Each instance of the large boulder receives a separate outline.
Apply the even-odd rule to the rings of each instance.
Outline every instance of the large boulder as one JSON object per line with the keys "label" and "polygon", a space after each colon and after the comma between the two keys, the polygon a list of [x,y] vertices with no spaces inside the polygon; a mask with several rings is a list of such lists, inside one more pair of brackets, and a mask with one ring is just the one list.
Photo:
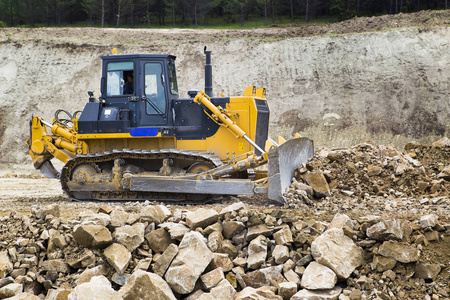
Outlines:
{"label": "large boulder", "polygon": [[144,235],[145,227],[143,223],[137,223],[131,226],[127,225],[120,227],[116,228],[113,234],[113,237],[115,241],[125,246],[129,251],[133,251],[141,245],[144,241]]}
{"label": "large boulder", "polygon": [[81,245],[88,248],[100,248],[98,249],[104,248],[111,244],[112,238],[110,231],[104,226],[100,225],[80,225],[75,228],[73,232],[73,236],[76,242]]}
{"label": "large boulder", "polygon": [[204,237],[198,232],[193,231],[184,235],[184,236],[178,248],[178,253],[174,260],[167,271],[165,277],[166,280],[174,291],[180,294],[187,294],[192,292],[199,277],[210,263],[213,257],[213,254],[206,245]]}
{"label": "large boulder", "polygon": [[192,229],[194,229],[198,227],[202,227],[203,228],[216,222],[217,222],[219,215],[214,209],[201,208],[197,210],[189,213],[188,213],[186,217],[186,222],[188,226]]}
{"label": "large boulder", "polygon": [[109,264],[114,267],[114,268],[117,272],[120,275],[124,274],[125,270],[127,269],[128,265],[130,262],[132,257],[130,251],[122,245],[117,243],[114,243],[104,250],[104,255]]}
{"label": "large boulder", "polygon": [[326,231],[312,242],[311,247],[312,255],[317,262],[328,267],[335,272],[338,278],[345,279],[349,277],[353,271],[363,263],[363,250],[354,244],[353,240],[346,236],[342,230],[337,228],[333,228]]}
{"label": "large boulder", "polygon": [[409,263],[413,262],[418,261],[420,255],[420,251],[414,246],[405,243],[393,241],[385,241],[380,247],[378,253],[383,256],[392,258],[399,262],[404,263]]}
{"label": "large boulder", "polygon": [[333,289],[337,281],[337,277],[335,273],[331,269],[316,262],[311,262],[305,270],[301,280],[301,286],[308,289],[312,290],[325,289]]}
{"label": "large boulder", "polygon": [[135,300],[133,299],[150,300],[156,299],[161,300],[177,300],[169,286],[159,275],[141,270],[136,270],[131,276],[127,282],[118,292],[124,300]]}
{"label": "large boulder", "polygon": [[23,292],[23,288],[22,284],[16,283],[10,283],[0,288],[0,299],[4,299],[6,298],[13,297]]}
{"label": "large boulder", "polygon": [[74,288],[74,289],[68,296],[67,300],[80,300],[91,299],[102,300],[122,300],[122,298],[111,286],[111,284],[106,277],[102,276],[96,276],[89,281],[91,282],[83,283]]}

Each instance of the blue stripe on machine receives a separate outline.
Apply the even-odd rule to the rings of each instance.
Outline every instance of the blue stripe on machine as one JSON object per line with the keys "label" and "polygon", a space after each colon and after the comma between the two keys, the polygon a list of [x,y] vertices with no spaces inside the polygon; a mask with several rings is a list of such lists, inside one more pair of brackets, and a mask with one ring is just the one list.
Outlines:
{"label": "blue stripe on machine", "polygon": [[157,128],[132,128],[130,131],[130,135],[134,137],[145,136],[157,136],[159,132]]}

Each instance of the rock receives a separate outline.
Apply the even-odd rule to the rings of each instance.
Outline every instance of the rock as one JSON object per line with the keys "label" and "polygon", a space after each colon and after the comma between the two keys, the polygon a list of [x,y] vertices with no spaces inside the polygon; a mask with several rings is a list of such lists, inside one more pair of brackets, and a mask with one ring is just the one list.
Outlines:
{"label": "rock", "polygon": [[145,227],[143,223],[137,223],[131,226],[127,225],[116,228],[113,234],[113,237],[116,242],[121,244],[127,248],[131,252],[140,246],[144,241],[144,235]]}
{"label": "rock", "polygon": [[215,231],[209,235],[208,238],[208,248],[212,251],[214,252],[218,250],[221,245],[223,241],[223,236],[221,232],[219,231]]}
{"label": "rock", "polygon": [[284,245],[292,243],[293,241],[292,233],[289,227],[289,226],[286,225],[280,230],[274,233],[273,236],[278,246],[279,245]]}
{"label": "rock", "polygon": [[112,277],[111,276],[111,281],[115,283],[120,286],[124,286],[129,279],[131,275],[127,274],[123,274],[121,275],[117,273],[114,273]]}
{"label": "rock", "polygon": [[114,267],[114,268],[120,275],[124,274],[125,270],[127,269],[128,265],[130,262],[132,257],[130,251],[122,245],[117,243],[114,243],[104,250],[104,255],[109,264]]}
{"label": "rock", "polygon": [[220,283],[225,277],[222,268],[218,268],[205,274],[200,277],[203,284],[206,289],[208,290],[214,287]]}
{"label": "rock", "polygon": [[441,269],[440,265],[438,264],[424,263],[418,263],[415,268],[415,272],[414,276],[418,278],[427,279],[434,279],[440,273]]}
{"label": "rock", "polygon": [[290,300],[334,300],[338,299],[338,298],[341,293],[342,289],[341,287],[334,287],[333,289],[329,290],[322,290],[310,291],[306,289],[301,290],[293,296],[292,296]]}
{"label": "rock", "polygon": [[94,253],[90,250],[86,249],[84,249],[79,253],[75,253],[72,255],[66,255],[66,261],[70,266],[71,267],[77,269],[81,268],[85,268],[89,266],[93,266],[95,263],[95,257]]}
{"label": "rock", "polygon": [[450,139],[449,139],[446,137],[443,138],[431,144],[433,145],[431,146],[443,148],[448,147],[450,146]]}
{"label": "rock", "polygon": [[438,174],[438,178],[441,178],[447,181],[449,181],[450,179],[450,165],[448,165]]}
{"label": "rock", "polygon": [[153,268],[153,272],[162,277],[163,277],[166,271],[170,264],[178,253],[178,247],[174,244],[170,244],[160,257],[156,260],[154,265]]}
{"label": "rock", "polygon": [[377,176],[380,175],[383,169],[381,167],[372,165],[369,165],[367,169],[367,175],[371,177],[373,176]]}
{"label": "rock", "polygon": [[266,224],[260,224],[262,225],[258,225],[250,227],[248,230],[246,238],[247,241],[250,241],[257,237],[257,236],[262,235],[268,237],[272,235],[273,231],[273,229],[268,228]]}
{"label": "rock", "polygon": [[235,211],[237,212],[241,210],[246,210],[246,208],[245,204],[241,202],[236,202],[238,203],[234,203],[224,208],[220,211],[220,215],[222,216],[226,214],[226,213],[230,213]]}
{"label": "rock", "polygon": [[345,279],[349,277],[353,271],[363,263],[363,250],[354,244],[353,240],[344,235],[343,231],[339,229],[333,228],[326,231],[312,242],[311,247],[311,251],[312,255],[317,262],[332,269],[339,278]]}
{"label": "rock", "polygon": [[200,208],[201,209],[188,213],[186,217],[186,222],[188,226],[192,229],[199,227],[205,228],[207,226],[214,223],[218,221],[219,214],[213,209]]}
{"label": "rock", "polygon": [[409,222],[405,220],[394,219],[392,220],[385,220],[381,221],[370,227],[366,230],[366,234],[369,238],[382,241],[388,240],[392,240],[392,239],[401,241],[405,238],[409,238],[412,232],[411,226]]}
{"label": "rock", "polygon": [[168,232],[169,232],[171,239],[181,241],[185,234],[191,231],[187,226],[180,224],[176,224],[170,228]]}
{"label": "rock", "polygon": [[17,295],[7,299],[10,300],[42,300],[39,297],[31,293],[26,292],[24,293],[17,294]]}
{"label": "rock", "polygon": [[307,174],[302,175],[302,179],[306,181],[313,189],[316,197],[320,198],[329,196],[331,195],[331,191],[329,187],[325,177],[322,171],[318,170],[317,171],[311,172],[305,173]]}
{"label": "rock", "polygon": [[83,215],[80,220],[82,225],[96,225],[109,226],[109,225],[111,222],[111,217],[107,214],[103,213],[99,213],[97,214]]}
{"label": "rock", "polygon": [[167,220],[172,214],[168,208],[162,205],[158,205],[154,206],[147,206],[143,208],[140,212],[141,217],[140,220],[142,222],[147,222],[151,223],[160,224]]}
{"label": "rock", "polygon": [[197,299],[200,300],[225,300],[234,299],[236,292],[232,285],[227,281],[229,280],[223,279],[216,287],[212,288],[210,293],[204,293]]}
{"label": "rock", "polygon": [[418,260],[420,255],[420,251],[415,247],[405,243],[393,241],[386,241],[380,246],[379,250],[379,254],[385,257],[389,257],[394,259],[399,262],[405,263],[409,263],[414,262]]}
{"label": "rock", "polygon": [[52,260],[45,260],[42,265],[42,269],[48,271],[54,271],[67,274],[71,272],[71,269],[69,265],[62,259],[54,259]]}
{"label": "rock", "polygon": [[33,214],[39,219],[45,219],[46,216],[51,215],[54,217],[60,217],[60,212],[59,205],[57,204],[53,204],[40,208],[36,209],[32,209],[32,214]]}
{"label": "rock", "polygon": [[236,248],[232,243],[230,240],[223,240],[220,245],[219,249],[216,251],[220,253],[227,253],[231,260],[232,259],[236,258],[238,254],[238,250]]}
{"label": "rock", "polygon": [[278,294],[285,299],[290,299],[296,292],[297,294],[297,284],[296,284],[292,282],[281,282],[283,283],[279,283],[278,290]]}
{"label": "rock", "polygon": [[93,268],[84,270],[80,275],[76,281],[76,285],[79,285],[86,282],[90,282],[91,279],[96,276],[106,275],[107,273],[106,268],[102,265],[100,265]]}
{"label": "rock", "polygon": [[113,209],[113,210],[110,214],[111,223],[109,224],[113,227],[121,227],[125,225],[128,219],[128,213],[123,210],[123,209],[118,207],[118,208]]}
{"label": "rock", "polygon": [[389,257],[385,257],[377,255],[374,255],[373,259],[372,268],[375,269],[379,272],[383,272],[390,269],[394,268],[397,262],[395,259]]}
{"label": "rock", "polygon": [[310,290],[325,289],[333,289],[337,281],[337,277],[335,273],[331,269],[316,262],[311,262],[307,267],[302,277],[301,282],[302,287]]}
{"label": "rock", "polygon": [[256,288],[264,286],[271,286],[272,283],[285,282],[285,281],[281,273],[282,271],[282,265],[277,265],[279,266],[274,266],[256,270],[248,273],[239,275],[242,279],[246,286],[250,286]]}
{"label": "rock", "polygon": [[8,254],[6,250],[0,252],[0,278],[5,278],[9,273],[13,271],[13,265]]}
{"label": "rock", "polygon": [[50,229],[49,232],[49,243],[47,249],[48,254],[57,250],[57,248],[62,249],[67,246],[67,243],[64,236],[57,230],[53,229]]}
{"label": "rock", "polygon": [[98,211],[98,213],[109,214],[112,212],[113,209],[114,208],[108,205],[104,205],[100,207]]}
{"label": "rock", "polygon": [[112,237],[110,232],[105,226],[99,225],[82,225],[75,227],[73,234],[73,236],[76,242],[81,245],[88,248],[97,248],[99,249],[107,247],[112,241]]}
{"label": "rock", "polygon": [[213,223],[213,224],[208,226],[203,230],[203,234],[205,235],[209,235],[214,232],[217,231],[221,232],[223,231],[223,227],[222,222],[218,221],[220,222]]}
{"label": "rock", "polygon": [[122,300],[121,296],[113,289],[112,290],[111,284],[106,277],[102,276],[95,276],[89,282],[81,284],[75,287],[73,291],[68,295],[68,300],[79,300],[92,299],[94,294],[96,300]]}
{"label": "rock", "polygon": [[230,239],[237,234],[241,233],[245,228],[245,227],[244,223],[237,221],[226,221],[222,223],[223,229],[223,236],[224,234],[225,238]]}
{"label": "rock", "polygon": [[346,215],[344,214],[337,213],[333,218],[333,219],[330,224],[329,223],[328,229],[336,228],[341,229],[345,226],[347,226],[352,229],[354,228],[352,220]]}
{"label": "rock", "polygon": [[432,228],[436,226],[438,221],[438,217],[437,216],[433,214],[429,214],[429,215],[422,216],[420,219],[420,223],[422,228],[424,229],[430,227]]}
{"label": "rock", "polygon": [[158,229],[150,231],[145,237],[150,247],[154,252],[159,253],[165,251],[170,244],[175,243],[175,241],[171,239],[170,235],[166,230],[162,228],[158,228]]}
{"label": "rock", "polygon": [[221,268],[224,272],[228,272],[234,267],[233,263],[229,257],[228,254],[224,253],[213,253],[213,257],[208,268],[212,270],[212,269]]}
{"label": "rock", "polygon": [[240,292],[236,294],[236,296],[235,300],[280,300],[284,299],[281,296],[275,295],[275,293],[266,287],[261,287],[257,289],[250,287],[246,287]]}
{"label": "rock", "polygon": [[[284,272],[284,277],[285,277],[287,281],[295,283],[296,285],[300,285],[301,283],[301,281],[299,275],[293,270],[291,269],[286,272]],[[304,272],[303,270],[302,275]]]}
{"label": "rock", "polygon": [[72,289],[60,288],[56,289],[50,289],[47,291],[47,295],[45,299],[46,300],[65,300],[69,297],[68,296],[72,291]]}
{"label": "rock", "polygon": [[199,300],[202,295],[206,293],[200,289],[198,290],[197,290],[189,295],[185,298],[183,299],[186,300]]}
{"label": "rock", "polygon": [[6,298],[13,297],[23,292],[23,288],[22,284],[16,283],[10,283],[0,288],[0,299],[4,299]]}
{"label": "rock", "polygon": [[293,187],[297,190],[303,191],[307,193],[308,195],[313,196],[314,196],[314,191],[312,187],[306,184],[299,182],[294,182],[293,185]]}
{"label": "rock", "polygon": [[118,294],[122,296],[123,300],[131,300],[138,299],[147,300],[145,299],[151,300],[155,299],[162,300],[177,300],[169,286],[159,275],[141,270],[136,270],[131,276],[125,285],[119,290]]}
{"label": "rock", "polygon": [[258,269],[265,262],[267,255],[267,238],[261,235],[251,241],[248,247],[248,251],[247,266],[250,269]]}
{"label": "rock", "polygon": [[180,294],[187,294],[193,291],[197,280],[210,263],[213,257],[213,253],[208,248],[204,240],[204,237],[199,233],[194,231],[186,234],[185,235],[178,248],[178,253],[166,273],[165,278],[166,280],[174,291]]}
{"label": "rock", "polygon": [[276,245],[272,253],[272,257],[274,258],[276,264],[283,264],[289,257],[289,249],[287,246],[281,245]]}

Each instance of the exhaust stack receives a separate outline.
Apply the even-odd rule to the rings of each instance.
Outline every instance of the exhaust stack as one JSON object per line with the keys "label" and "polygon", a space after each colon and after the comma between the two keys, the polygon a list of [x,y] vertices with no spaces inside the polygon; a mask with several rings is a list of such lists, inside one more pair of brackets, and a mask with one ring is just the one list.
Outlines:
{"label": "exhaust stack", "polygon": [[204,50],[205,55],[206,53],[205,73],[205,92],[210,98],[213,97],[212,78],[212,72],[211,55],[211,51],[206,51],[207,47],[205,45]]}

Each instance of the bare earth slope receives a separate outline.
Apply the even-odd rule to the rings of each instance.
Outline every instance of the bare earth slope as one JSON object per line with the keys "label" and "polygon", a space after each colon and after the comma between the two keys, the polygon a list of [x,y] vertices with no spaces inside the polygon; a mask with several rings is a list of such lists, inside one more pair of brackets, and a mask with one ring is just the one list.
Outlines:
{"label": "bare earth slope", "polygon": [[108,54],[114,46],[122,53],[170,53],[177,56],[177,67],[181,96],[185,96],[188,89],[203,89],[203,46],[207,45],[213,52],[213,83],[216,94],[239,95],[248,84],[267,88],[271,109],[272,136],[280,132],[288,136],[295,130],[314,139],[318,146],[348,146],[371,138],[380,143],[400,145],[414,138],[433,140],[432,135],[443,136],[447,130],[450,71],[450,11],[426,11],[414,14],[354,19],[332,25],[244,30],[182,30],[63,28],[20,29],[16,28],[0,29],[0,134],[1,164],[29,164],[24,141],[28,133],[28,120],[33,113],[52,119],[54,110],[61,108],[73,111],[82,109],[87,101],[86,91],[93,90],[99,96],[100,66],[99,56]]}

